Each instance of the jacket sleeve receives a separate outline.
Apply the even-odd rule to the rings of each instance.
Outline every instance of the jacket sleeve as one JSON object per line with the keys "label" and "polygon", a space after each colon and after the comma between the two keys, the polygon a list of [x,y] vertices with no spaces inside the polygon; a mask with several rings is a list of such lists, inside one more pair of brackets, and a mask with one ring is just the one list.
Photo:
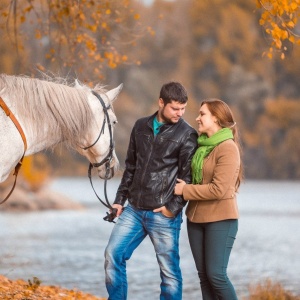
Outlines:
{"label": "jacket sleeve", "polygon": [[235,144],[227,144],[223,143],[218,146],[217,152],[218,150],[217,156],[216,163],[213,170],[205,170],[205,163],[203,168],[204,173],[208,172],[212,172],[212,180],[209,182],[205,182],[202,184],[186,184],[183,189],[183,193],[184,199],[192,201],[195,200],[220,200],[230,196],[231,198],[235,192],[234,188],[238,176],[240,164],[240,157],[238,149]]}
{"label": "jacket sleeve", "polygon": [[132,183],[134,175],[136,168],[136,150],[135,131],[135,127],[137,126],[134,126],[131,133],[127,154],[125,162],[125,170],[123,174],[121,182],[118,189],[114,203],[115,204],[119,204],[123,206],[125,203],[128,197],[128,190]]}
{"label": "jacket sleeve", "polygon": [[[178,173],[177,178],[181,179],[188,183],[192,182],[191,181],[191,161],[194,154],[197,148],[197,141],[198,135],[196,131],[192,129],[186,136],[182,141],[179,155],[178,164]],[[172,199],[164,206],[175,215],[177,215],[187,203],[182,197],[184,196],[174,195]]]}

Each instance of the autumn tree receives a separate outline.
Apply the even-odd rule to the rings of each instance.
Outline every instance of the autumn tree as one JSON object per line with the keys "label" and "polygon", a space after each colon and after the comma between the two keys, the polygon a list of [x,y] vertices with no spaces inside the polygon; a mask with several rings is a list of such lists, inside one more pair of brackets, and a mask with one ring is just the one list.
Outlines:
{"label": "autumn tree", "polygon": [[274,100],[270,100],[265,103],[265,114],[261,115],[256,127],[253,131],[259,132],[259,137],[257,134],[257,145],[264,153],[264,162],[261,166],[260,172],[262,177],[271,178],[280,178],[284,179],[293,178],[299,178],[300,176],[299,154],[300,150],[300,144],[298,141],[300,134],[300,121],[299,117],[300,111],[300,103],[298,99],[287,99],[281,98]]}
{"label": "autumn tree", "polygon": [[264,53],[269,57],[272,58],[275,51],[281,52],[281,58],[284,59],[285,57],[285,52],[289,50],[292,45],[296,44],[300,45],[300,30],[298,25],[298,21],[300,16],[300,0],[256,0],[258,9],[259,7],[262,11],[259,23],[264,27],[267,35],[270,39],[270,46],[269,50]]}
{"label": "autumn tree", "polygon": [[15,46],[16,50],[21,58],[27,46],[29,51],[36,64],[41,70],[71,69],[76,73],[83,72],[103,79],[105,67],[114,68],[123,63],[135,63],[135,58],[130,57],[130,53],[126,52],[128,45],[133,46],[137,39],[145,34],[146,29],[141,27],[139,21],[140,16],[133,8],[130,0],[52,0],[48,1],[44,0],[3,0],[0,5],[0,13],[2,21],[0,30],[6,33]]}
{"label": "autumn tree", "polygon": [[51,168],[44,153],[37,153],[37,154],[25,157],[24,157],[22,165],[22,167],[20,170],[20,177],[22,177],[26,183],[26,188],[31,191],[36,191],[40,189],[46,183],[48,178],[50,174]]}
{"label": "autumn tree", "polygon": [[[3,0],[0,4],[0,29],[2,40],[0,48],[1,54],[1,72],[22,73],[36,73],[36,69],[64,76],[69,74],[79,76],[81,80],[90,82],[94,79],[103,79],[107,68],[113,69],[122,64],[137,63],[136,58],[131,56],[128,49],[134,46],[137,40],[151,29],[140,26],[140,15],[135,11],[131,0]],[[31,190],[38,190],[46,180],[50,172],[49,165],[44,154],[39,154],[24,158],[23,166],[20,173],[23,180]],[[15,52],[15,56],[11,55],[11,50]],[[10,43],[14,47],[9,47]]]}

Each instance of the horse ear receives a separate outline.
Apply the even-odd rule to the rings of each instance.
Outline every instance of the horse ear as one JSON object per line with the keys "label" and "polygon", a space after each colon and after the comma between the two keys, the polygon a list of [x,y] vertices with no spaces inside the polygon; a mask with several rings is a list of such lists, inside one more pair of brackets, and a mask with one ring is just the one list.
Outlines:
{"label": "horse ear", "polygon": [[123,87],[123,83],[121,84],[117,87],[113,89],[108,91],[107,93],[106,91],[106,95],[112,103],[113,102],[117,99],[117,97],[121,91]]}
{"label": "horse ear", "polygon": [[77,79],[75,79],[75,88],[79,88],[82,87],[82,86],[79,80]]}

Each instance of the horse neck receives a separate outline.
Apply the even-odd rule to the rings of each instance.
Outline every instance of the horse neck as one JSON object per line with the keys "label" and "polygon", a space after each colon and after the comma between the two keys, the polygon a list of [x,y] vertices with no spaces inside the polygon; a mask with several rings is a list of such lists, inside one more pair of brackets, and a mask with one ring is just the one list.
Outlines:
{"label": "horse neck", "polygon": [[[44,134],[37,137],[32,128],[25,128],[23,129],[27,140],[27,148],[26,155],[31,155],[39,152],[52,147],[57,144],[63,141],[60,137],[59,133],[57,133],[56,137],[58,138],[54,139],[52,133],[51,135],[47,134],[48,129],[46,124],[42,124],[40,127],[44,132]],[[51,139],[48,137],[52,137]]]}
{"label": "horse neck", "polygon": [[21,158],[24,152],[24,144],[19,132],[14,124],[8,116],[0,109],[0,151],[1,155],[0,156],[0,182],[3,182],[9,175],[11,171],[17,164]]}
{"label": "horse neck", "polygon": [[[16,113],[16,118],[20,124],[21,127],[24,133],[26,140],[27,143],[26,156],[34,154],[44,150],[48,148],[50,148],[56,144],[57,144],[62,141],[61,140],[59,132],[55,135],[52,134],[50,135],[46,133],[49,132],[49,128],[47,126],[47,122],[46,122],[42,124],[34,124],[34,121],[31,125],[32,127],[28,126],[28,124],[26,125],[22,118],[22,116],[18,116]],[[35,133],[38,129],[40,133],[42,130],[45,134],[39,134],[38,137]],[[57,139],[53,139],[53,136],[57,137],[55,138]],[[48,137],[52,137],[51,139]],[[37,128],[34,127],[36,126]]]}

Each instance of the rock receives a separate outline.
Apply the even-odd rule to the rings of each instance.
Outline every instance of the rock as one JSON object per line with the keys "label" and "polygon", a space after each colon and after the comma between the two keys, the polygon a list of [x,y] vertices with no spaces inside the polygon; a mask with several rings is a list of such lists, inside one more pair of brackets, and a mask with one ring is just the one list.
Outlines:
{"label": "rock", "polygon": [[[77,210],[84,209],[84,206],[78,203],[73,201],[64,195],[49,189],[46,187],[42,188],[36,192],[32,192],[25,189],[17,185],[15,189],[8,200],[4,204],[0,205],[0,211],[19,212],[29,211],[52,210]],[[6,196],[10,189],[8,188],[0,193],[1,199],[2,199]]]}

